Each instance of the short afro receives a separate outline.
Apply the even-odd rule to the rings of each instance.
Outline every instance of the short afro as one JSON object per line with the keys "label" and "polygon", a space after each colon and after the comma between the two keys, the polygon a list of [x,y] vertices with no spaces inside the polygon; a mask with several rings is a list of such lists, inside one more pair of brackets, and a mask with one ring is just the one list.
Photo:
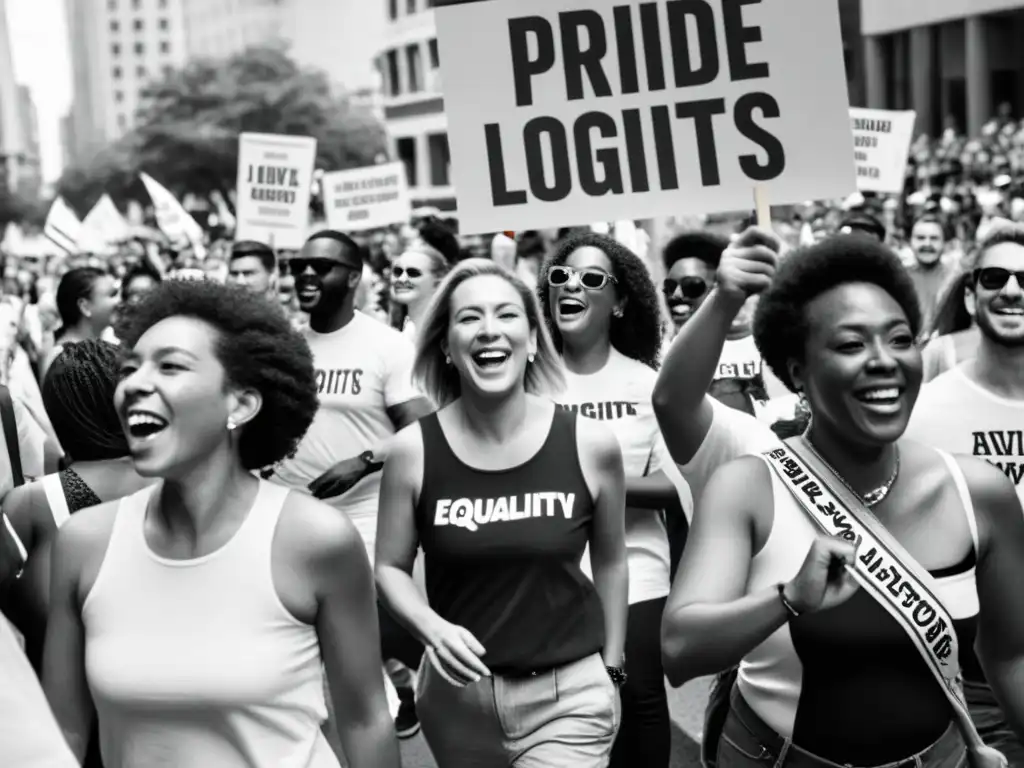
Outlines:
{"label": "short afro", "polygon": [[169,280],[162,283],[135,305],[126,309],[117,324],[117,334],[127,348],[132,348],[146,331],[163,320],[178,316],[190,317],[207,323],[219,332],[216,354],[226,373],[227,380],[234,386],[258,391],[263,399],[259,413],[244,427],[240,437],[240,458],[246,469],[254,470],[272,465],[292,455],[312,422],[318,407],[318,396],[312,354],[306,341],[291,325],[281,310],[262,296],[243,288],[206,280],[196,281]]}
{"label": "short afro", "polygon": [[662,256],[665,269],[669,271],[677,261],[686,258],[691,258],[703,261],[711,270],[716,270],[720,262],[722,254],[728,247],[730,242],[727,237],[708,230],[694,230],[681,233],[670,240],[663,248]]}
{"label": "short afro", "polygon": [[[629,249],[611,237],[592,232],[570,235],[559,243],[543,267],[541,274],[545,276],[552,266],[564,265],[573,251],[585,247],[593,247],[603,252],[612,265],[612,272],[617,282],[615,287],[620,297],[625,299],[622,316],[613,319],[609,333],[611,345],[620,353],[657,370],[663,341],[663,324],[657,292],[645,263]],[[548,326],[557,350],[562,353],[562,339],[553,318],[546,278],[539,281],[538,292],[543,315]]]}
{"label": "short afro", "polygon": [[910,276],[900,260],[889,248],[875,239],[862,234],[850,234],[830,237],[814,245],[792,252],[781,263],[771,286],[760,298],[755,313],[753,327],[754,339],[762,357],[777,377],[792,391],[796,392],[787,365],[790,360],[802,358],[809,330],[805,315],[806,305],[820,295],[840,285],[851,283],[868,283],[876,285],[891,295],[904,311],[915,338],[921,331],[922,316],[917,294]]}

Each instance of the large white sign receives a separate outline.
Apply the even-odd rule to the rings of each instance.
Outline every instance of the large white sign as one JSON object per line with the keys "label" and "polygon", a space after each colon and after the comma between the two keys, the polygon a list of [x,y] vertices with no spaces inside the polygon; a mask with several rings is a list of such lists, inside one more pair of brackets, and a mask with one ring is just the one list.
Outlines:
{"label": "large white sign", "polygon": [[580,224],[595,221],[751,209],[753,186],[762,184],[772,205],[811,199],[845,197],[856,189],[838,6],[835,0],[494,0],[436,9],[452,164],[461,232],[474,233]]}
{"label": "large white sign", "polygon": [[900,194],[904,189],[906,172],[916,117],[915,111],[892,111],[851,108],[850,116],[853,133],[855,159],[858,190]]}
{"label": "large white sign", "polygon": [[236,217],[236,240],[254,240],[265,243],[274,248],[300,249],[308,236],[310,214],[309,207],[317,142],[311,137],[266,134],[242,133],[239,138]]}
{"label": "large white sign", "polygon": [[412,207],[404,165],[401,161],[324,174],[322,182],[326,218],[330,228],[343,231],[356,231],[372,229],[400,223],[406,223],[410,220]]}

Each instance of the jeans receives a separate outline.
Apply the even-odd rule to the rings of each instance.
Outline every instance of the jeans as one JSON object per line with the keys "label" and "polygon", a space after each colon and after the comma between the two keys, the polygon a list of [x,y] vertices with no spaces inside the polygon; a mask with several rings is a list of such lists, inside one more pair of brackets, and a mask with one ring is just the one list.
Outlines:
{"label": "jeans", "polygon": [[553,669],[522,677],[494,675],[463,687],[452,686],[440,675],[429,661],[423,664],[418,678],[417,704],[422,731],[438,765],[447,768],[607,768],[621,713],[619,691],[611,680],[598,653]]}
{"label": "jeans", "polygon": [[[743,698],[738,689],[734,688],[731,697],[731,707],[718,745],[717,768],[850,768],[819,757],[801,749],[776,733],[756,715]],[[945,733],[929,747],[917,754],[877,768],[966,768],[968,761],[966,745],[955,722],[951,722]]]}
{"label": "jeans", "polygon": [[986,683],[964,680],[964,692],[972,720],[985,744],[999,750],[1008,760],[1009,768],[1024,768],[1024,745],[1009,725],[990,687]]}
{"label": "jeans", "polygon": [[622,722],[613,748],[610,765],[614,768],[668,768],[671,750],[671,732],[668,702],[661,659],[660,640],[660,624],[667,597],[629,605],[629,610],[625,650],[627,682],[620,690],[622,706]]}

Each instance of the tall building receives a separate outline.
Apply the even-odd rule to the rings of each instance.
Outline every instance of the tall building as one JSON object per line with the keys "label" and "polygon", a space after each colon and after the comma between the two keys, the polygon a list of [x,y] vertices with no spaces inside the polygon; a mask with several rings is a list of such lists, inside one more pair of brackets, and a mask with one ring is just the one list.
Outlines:
{"label": "tall building", "polygon": [[181,66],[187,58],[182,0],[65,0],[73,80],[72,124],[74,140],[71,162],[85,157],[122,135],[132,127],[142,91],[147,84],[170,68]]}
{"label": "tall building", "polygon": [[14,70],[6,8],[6,0],[0,0],[0,184],[10,190],[17,189],[20,177],[26,166],[26,157],[22,133],[21,100],[18,88],[14,78]]}
{"label": "tall building", "polygon": [[861,0],[861,29],[864,41],[864,77],[868,105],[876,108],[913,109],[918,113],[918,130],[936,136],[947,124],[976,135],[1004,104],[1018,118],[1024,116],[1024,59],[1019,54],[1019,42],[1024,34],[1024,0]]}
{"label": "tall building", "polygon": [[282,38],[283,11],[289,0],[189,0],[180,0],[182,6],[187,50],[190,58],[199,57],[223,58],[255,45]]}
{"label": "tall building", "polygon": [[17,183],[17,192],[27,199],[36,199],[39,195],[42,183],[41,170],[41,155],[37,109],[30,89],[24,85],[19,85],[20,116],[22,127],[21,133],[24,159]]}
{"label": "tall building", "polygon": [[386,11],[387,25],[384,42],[378,58],[384,89],[382,104],[384,121],[392,143],[393,155],[405,164],[415,206],[433,206],[443,210],[455,210],[455,197],[450,177],[450,158],[439,64],[439,56],[432,0],[384,0]]}

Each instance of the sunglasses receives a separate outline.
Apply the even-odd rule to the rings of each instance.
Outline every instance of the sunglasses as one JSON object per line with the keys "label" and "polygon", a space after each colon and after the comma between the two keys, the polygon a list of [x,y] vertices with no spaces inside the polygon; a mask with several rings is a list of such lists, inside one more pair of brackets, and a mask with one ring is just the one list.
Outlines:
{"label": "sunglasses", "polygon": [[404,268],[400,266],[393,266],[391,272],[393,279],[401,279],[405,274],[411,279],[417,279],[423,276],[423,272],[421,269],[413,267]]}
{"label": "sunglasses", "polygon": [[609,282],[617,283],[616,278],[602,271],[595,269],[585,269],[579,270],[563,266],[552,266],[548,272],[548,284],[553,287],[560,287],[569,283],[573,276],[577,277],[580,285],[585,289],[593,291],[602,290]]}
{"label": "sunglasses", "polygon": [[1011,275],[1015,276],[1018,286],[1024,288],[1024,271],[1013,271],[998,267],[988,267],[984,268],[976,269],[973,274],[973,279],[976,284],[980,284],[984,289],[995,291],[1003,289],[1008,282]]}
{"label": "sunglasses", "polygon": [[318,277],[322,278],[329,274],[334,268],[344,268],[352,270],[357,270],[358,268],[349,264],[326,258],[292,258],[288,264],[289,270],[292,275],[297,277],[303,274],[307,269],[311,268]]}
{"label": "sunglasses", "polygon": [[708,292],[709,288],[708,283],[702,278],[695,276],[686,276],[678,280],[670,278],[666,278],[663,283],[663,291],[666,296],[671,297],[678,289],[683,297],[687,299],[694,300],[701,298]]}

